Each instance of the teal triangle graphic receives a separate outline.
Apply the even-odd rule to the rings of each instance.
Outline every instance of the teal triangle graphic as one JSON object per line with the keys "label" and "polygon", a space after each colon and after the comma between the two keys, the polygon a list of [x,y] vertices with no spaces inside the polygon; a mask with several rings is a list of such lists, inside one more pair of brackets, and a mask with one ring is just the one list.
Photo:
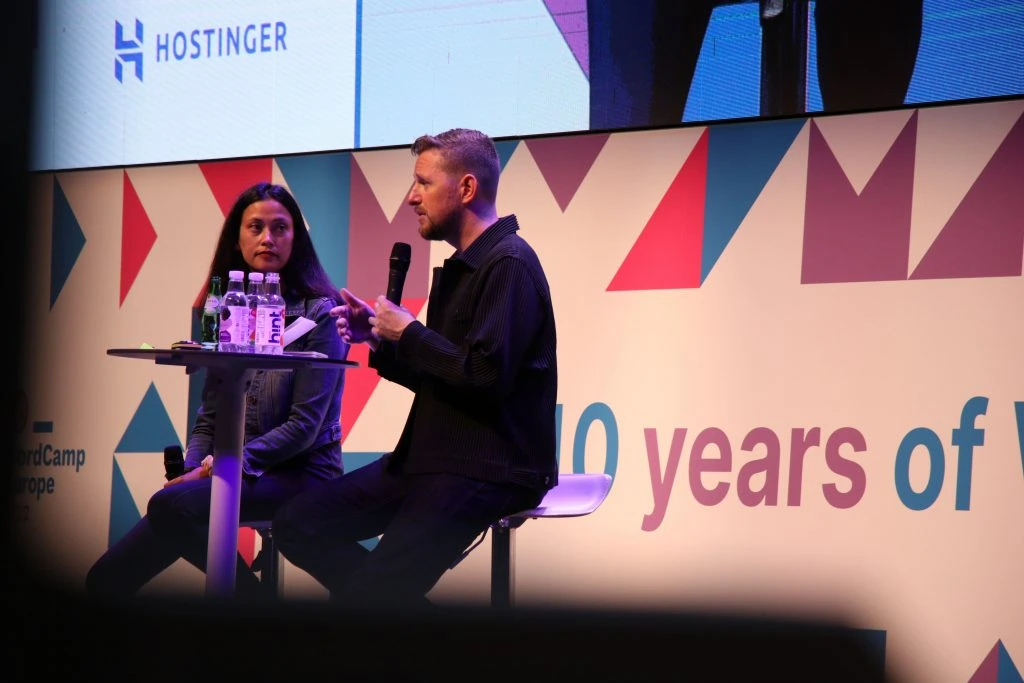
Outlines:
{"label": "teal triangle graphic", "polygon": [[496,150],[498,154],[500,163],[500,169],[504,169],[508,161],[518,146],[520,140],[509,140],[507,141],[496,141],[495,144]]}
{"label": "teal triangle graphic", "polygon": [[52,235],[50,279],[50,308],[52,309],[78,258],[86,241],[83,233],[70,205],[55,176],[53,182]]}
{"label": "teal triangle graphic", "polygon": [[[346,452],[343,453],[343,460],[345,472],[349,472],[359,468],[377,460],[385,453],[381,452]],[[360,544],[368,550],[373,550],[379,541],[379,537],[361,540]]]}
{"label": "teal triangle graphic", "polygon": [[157,391],[155,385],[151,383],[114,453],[135,452],[162,452],[167,445],[182,445]]}
{"label": "teal triangle graphic", "polygon": [[347,153],[328,153],[277,158],[276,162],[311,227],[311,237],[318,256],[332,281],[338,287],[347,282],[350,204],[351,155]]}
{"label": "teal triangle graphic", "polygon": [[135,503],[128,486],[121,471],[115,455],[113,463],[108,545],[113,545],[141,519],[141,515]]}
{"label": "teal triangle graphic", "polygon": [[1024,683],[1024,679],[1011,658],[1002,641],[1000,641],[999,646],[997,676],[995,683]]}
{"label": "teal triangle graphic", "polygon": [[709,127],[709,131],[703,244],[701,266],[701,282],[703,283],[796,137],[805,124],[806,118],[775,120]]}
{"label": "teal triangle graphic", "polygon": [[343,454],[343,461],[345,472],[350,472],[377,460],[385,453],[381,452],[353,452],[345,451]]}

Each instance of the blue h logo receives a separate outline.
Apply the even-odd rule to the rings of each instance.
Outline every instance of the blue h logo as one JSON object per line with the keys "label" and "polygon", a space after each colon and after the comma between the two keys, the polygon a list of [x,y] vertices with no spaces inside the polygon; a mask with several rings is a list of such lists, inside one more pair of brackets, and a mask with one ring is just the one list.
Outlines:
{"label": "blue h logo", "polygon": [[136,79],[143,81],[143,55],[142,51],[143,33],[143,23],[136,18],[135,23],[135,40],[126,40],[124,36],[124,28],[120,22],[115,21],[115,76],[119,82],[123,82],[123,64],[133,63]]}

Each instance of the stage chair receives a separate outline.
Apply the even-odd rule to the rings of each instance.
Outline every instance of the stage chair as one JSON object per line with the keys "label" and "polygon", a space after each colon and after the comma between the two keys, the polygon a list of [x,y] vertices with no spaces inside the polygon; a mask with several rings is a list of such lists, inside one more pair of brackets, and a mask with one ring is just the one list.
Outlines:
{"label": "stage chair", "polygon": [[274,540],[272,527],[270,520],[255,521],[241,522],[240,526],[254,529],[261,538],[261,546],[252,563],[252,569],[259,572],[261,589],[266,597],[279,597],[282,580],[281,573],[281,557]]}
{"label": "stage chair", "polygon": [[491,606],[500,608],[511,607],[514,602],[514,587],[515,572],[514,559],[516,530],[530,519],[576,517],[590,515],[603,503],[611,487],[612,478],[609,474],[560,473],[557,485],[548,491],[539,506],[512,514],[491,525],[492,538],[491,545]]}
{"label": "stage chair", "polygon": [[[259,572],[261,586],[266,597],[276,597],[280,594],[281,578],[280,572],[281,564],[281,558],[274,541],[270,520],[259,520],[255,521],[241,522],[239,526],[254,529],[261,538],[261,549],[252,561],[252,569]],[[182,446],[176,445],[167,445],[164,450],[164,457],[165,477],[168,481],[184,473],[184,462]]]}

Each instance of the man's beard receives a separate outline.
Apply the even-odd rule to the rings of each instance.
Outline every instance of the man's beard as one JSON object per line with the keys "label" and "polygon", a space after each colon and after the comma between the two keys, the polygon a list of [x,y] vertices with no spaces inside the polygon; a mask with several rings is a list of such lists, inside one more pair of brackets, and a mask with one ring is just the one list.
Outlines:
{"label": "man's beard", "polygon": [[429,241],[447,241],[450,236],[454,234],[455,229],[455,224],[454,217],[450,215],[442,222],[433,222],[428,218],[425,225],[419,226],[419,232],[421,237]]}

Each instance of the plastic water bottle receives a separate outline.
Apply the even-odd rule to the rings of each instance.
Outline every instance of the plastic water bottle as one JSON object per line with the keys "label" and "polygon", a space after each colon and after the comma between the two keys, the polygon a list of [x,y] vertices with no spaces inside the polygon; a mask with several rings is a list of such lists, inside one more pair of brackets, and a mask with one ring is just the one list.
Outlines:
{"label": "plastic water bottle", "polygon": [[221,277],[212,275],[210,282],[210,287],[204,305],[201,318],[201,336],[200,341],[203,348],[209,350],[214,350],[218,349],[221,288]]}
{"label": "plastic water bottle", "polygon": [[229,283],[221,302],[221,311],[218,350],[225,352],[244,352],[248,350],[248,341],[249,311],[248,304],[244,290],[244,272],[239,270],[231,270],[229,274]]}
{"label": "plastic water bottle", "polygon": [[265,293],[265,300],[259,303],[256,310],[257,324],[255,342],[256,353],[273,354],[282,354],[284,346],[283,339],[285,316],[285,302],[281,294],[279,273],[265,273],[264,285]]}
{"label": "plastic water bottle", "polygon": [[257,324],[257,308],[261,300],[264,299],[264,276],[262,272],[257,271],[249,272],[248,279],[248,286],[246,297],[249,310],[249,338],[246,351],[251,353],[255,352],[255,343]]}

